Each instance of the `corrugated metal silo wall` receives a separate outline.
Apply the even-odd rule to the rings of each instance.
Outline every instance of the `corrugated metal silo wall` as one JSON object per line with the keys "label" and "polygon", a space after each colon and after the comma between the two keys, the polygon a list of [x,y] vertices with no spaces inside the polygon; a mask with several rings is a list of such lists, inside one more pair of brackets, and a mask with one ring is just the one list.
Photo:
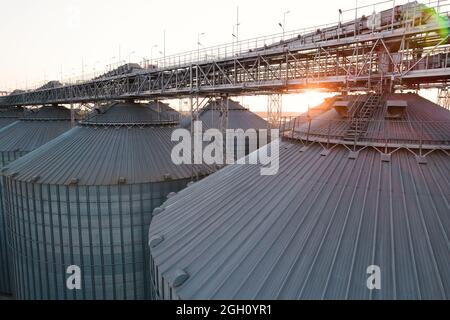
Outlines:
{"label": "corrugated metal silo wall", "polygon": [[[21,121],[14,122],[7,126],[1,129],[2,137],[7,145],[5,149],[0,151],[0,170],[15,160],[25,155],[41,145],[51,140],[71,128],[70,121],[64,120],[60,121],[52,121],[44,126],[40,120],[37,125],[29,125],[35,122]],[[11,271],[12,269],[9,252],[8,237],[6,229],[7,221],[4,213],[5,209],[3,194],[4,188],[0,179],[0,292],[9,295],[13,293],[14,289],[12,282],[13,275]],[[17,150],[13,150],[13,145],[18,147]]]}
{"label": "corrugated metal silo wall", "polygon": [[[0,182],[0,293],[7,294],[12,294],[11,277],[11,273],[12,269],[10,264],[8,252],[8,239],[6,231],[6,216],[4,215],[3,186],[2,182]],[[0,168],[2,168],[11,162],[26,154],[28,152],[16,151],[9,152],[0,152]]]}
{"label": "corrugated metal silo wall", "polygon": [[[6,191],[5,203],[8,207],[8,230],[13,235],[11,244],[14,266],[17,299],[151,299],[149,257],[146,240],[153,209],[161,205],[165,200],[168,193],[184,188],[191,179],[183,179],[153,183],[101,186],[78,186],[50,185],[17,181],[10,177],[3,177]],[[66,286],[68,275],[66,271],[69,265],[78,265],[82,272],[82,290],[68,290]]]}

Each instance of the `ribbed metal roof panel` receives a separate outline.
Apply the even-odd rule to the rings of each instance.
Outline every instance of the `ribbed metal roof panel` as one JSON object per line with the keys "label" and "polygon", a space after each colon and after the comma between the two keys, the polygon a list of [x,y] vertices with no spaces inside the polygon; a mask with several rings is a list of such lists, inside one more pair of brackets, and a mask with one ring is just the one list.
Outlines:
{"label": "ribbed metal roof panel", "polygon": [[[68,109],[62,106],[44,106],[37,109],[30,109],[25,111],[21,120],[71,120],[71,110]],[[74,114],[75,118],[79,118],[76,112],[78,110],[74,110]]]}
{"label": "ribbed metal roof panel", "polygon": [[[192,165],[175,165],[171,158],[172,149],[178,142],[171,142],[171,134],[178,126],[157,125],[147,126],[127,126],[126,123],[133,123],[138,122],[144,124],[158,118],[159,114],[146,105],[132,104],[115,104],[100,115],[92,117],[87,121],[90,125],[84,125],[74,128],[65,134],[9,165],[5,173],[17,173],[15,179],[25,181],[38,176],[40,183],[59,184],[66,184],[76,178],[79,185],[113,185],[118,183],[119,178],[125,178],[127,183],[142,183],[163,181],[169,179],[182,179],[192,176]],[[193,166],[199,176],[211,173],[212,169],[207,166]],[[121,126],[96,126],[95,123],[108,123],[107,121],[126,124]]]}
{"label": "ribbed metal roof panel", "polygon": [[66,120],[48,121],[44,123],[41,121],[25,121],[21,120],[15,122],[9,126],[0,131],[0,152],[18,151],[23,152],[28,152],[37,148],[65,132],[71,128],[71,122]]}
{"label": "ribbed metal roof panel", "polygon": [[[17,180],[28,180],[35,176],[39,176],[39,182],[53,184],[67,184],[71,179],[76,178],[79,185],[104,185],[117,184],[120,177],[125,178],[127,183],[138,183],[164,181],[165,175],[169,174],[171,179],[179,179],[190,177],[192,173],[192,167],[188,165],[174,165],[171,159],[171,151],[176,142],[171,142],[171,134],[176,127],[165,127],[125,128],[118,129],[113,127],[105,128],[77,127],[31,153],[10,164],[6,174],[18,171]],[[199,172],[205,174],[211,172],[202,166]]]}
{"label": "ribbed metal roof panel", "polygon": [[[419,140],[443,143],[450,141],[450,132],[448,128],[450,121],[450,113],[443,108],[415,94],[392,94],[384,96],[384,101],[389,100],[407,101],[408,105],[402,119],[385,120],[386,113],[386,109],[385,105],[377,109],[368,123],[366,131],[359,140],[376,141],[381,141],[385,140],[405,142]],[[289,122],[285,127],[291,129],[295,122],[294,138],[298,134],[302,135],[308,132],[310,136],[333,137],[344,137],[349,127],[349,119],[340,117],[334,109],[331,109],[311,119],[304,115]],[[354,100],[354,96],[350,96],[342,98]]]}
{"label": "ribbed metal roof panel", "polygon": [[16,121],[24,115],[24,112],[22,108],[9,108],[5,109],[1,109],[0,112],[0,129],[4,128],[10,125]]}
{"label": "ribbed metal roof panel", "polygon": [[[209,167],[199,166],[203,171],[196,171],[190,166],[176,166],[171,159],[172,144],[171,133],[178,126],[159,120],[160,114],[147,105],[115,104],[98,116],[97,120],[76,127],[52,141],[8,165],[3,175],[6,215],[14,222],[4,225],[7,229],[9,248],[0,247],[3,255],[11,258],[14,274],[15,296],[25,299],[147,299],[151,297],[150,282],[149,253],[146,249],[148,230],[153,210],[161,204],[171,192],[176,192],[185,187],[195,174],[204,175]],[[67,265],[78,265],[83,271],[82,290],[67,290],[65,278]],[[23,207],[24,201],[35,205]],[[27,230],[35,230],[35,234],[29,234]],[[29,274],[30,267],[37,271]],[[75,214],[78,218],[73,220]]]}
{"label": "ribbed metal roof panel", "polygon": [[[71,128],[71,111],[66,108],[58,106],[47,106],[35,110],[27,111],[13,112],[13,115],[21,117],[19,119],[9,118],[4,118],[9,125],[0,131],[0,152],[28,152],[37,148],[58,136]],[[0,113],[0,123],[2,118]]]}
{"label": "ribbed metal roof panel", "polygon": [[[186,189],[168,201],[163,212],[153,218],[149,236],[162,235],[165,239],[150,251],[161,282],[171,287],[177,269],[185,270],[190,277],[181,286],[171,289],[174,298],[189,299],[422,299],[449,299],[450,293],[450,157],[443,152],[435,151],[427,157],[429,163],[420,165],[409,151],[401,150],[394,153],[390,162],[381,162],[381,154],[372,149],[361,150],[356,160],[348,159],[348,149],[340,146],[335,147],[328,156],[321,156],[322,147],[316,144],[303,153],[300,145],[283,143],[280,152],[280,172],[273,176],[261,176],[259,165],[231,165]],[[366,268],[371,265],[378,265],[381,269],[381,290],[368,290]]]}
{"label": "ribbed metal roof panel", "polygon": [[167,104],[162,102],[157,102],[159,101],[155,102],[152,102],[149,104],[155,111],[166,114],[169,118],[174,119],[179,119],[181,116],[181,114],[177,111],[171,107]]}
{"label": "ribbed metal roof panel", "polygon": [[161,103],[158,109],[157,103],[147,104],[125,103],[114,103],[104,110],[102,110],[97,114],[92,115],[82,123],[91,124],[111,124],[120,123],[137,124],[156,123],[160,121],[173,121],[178,120],[178,113],[166,105]]}
{"label": "ribbed metal roof panel", "polygon": [[12,124],[18,120],[17,118],[0,118],[0,129],[2,129]]}
{"label": "ribbed metal roof panel", "polygon": [[[267,122],[263,119],[242,106],[238,103],[229,99],[228,114],[228,129],[241,129],[245,130],[250,129],[267,129]],[[199,120],[203,121],[207,128],[219,128],[220,124],[221,112],[217,108],[217,102],[212,102],[203,109],[199,116]]]}

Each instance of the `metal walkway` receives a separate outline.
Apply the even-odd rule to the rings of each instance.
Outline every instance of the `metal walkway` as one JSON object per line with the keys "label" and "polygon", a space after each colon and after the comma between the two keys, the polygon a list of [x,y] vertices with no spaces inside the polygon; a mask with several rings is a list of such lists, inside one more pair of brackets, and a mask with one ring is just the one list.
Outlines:
{"label": "metal walkway", "polygon": [[235,44],[232,51],[228,45],[205,49],[197,54],[189,53],[168,57],[157,65],[117,75],[97,77],[92,80],[43,88],[31,91],[19,92],[0,98],[0,106],[83,103],[123,99],[153,99],[201,96],[271,94],[288,93],[311,88],[324,88],[336,91],[371,91],[378,82],[390,88],[417,88],[422,85],[432,86],[445,84],[450,77],[448,17],[448,4],[443,0],[433,8],[413,2],[384,11],[369,17],[362,17],[352,21],[342,22],[325,28],[294,33],[287,39],[281,37],[256,39]]}
{"label": "metal walkway", "polygon": [[355,113],[354,118],[353,115],[349,123],[349,127],[345,133],[344,140],[349,140],[353,141],[363,135],[366,131],[373,114],[377,107],[379,108],[382,101],[382,94],[370,94],[367,99],[362,105]]}

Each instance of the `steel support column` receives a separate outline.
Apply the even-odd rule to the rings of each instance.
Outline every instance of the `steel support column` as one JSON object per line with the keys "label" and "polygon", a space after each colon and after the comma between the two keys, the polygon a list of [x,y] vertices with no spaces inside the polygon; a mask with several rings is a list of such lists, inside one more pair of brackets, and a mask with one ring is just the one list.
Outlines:
{"label": "steel support column", "polygon": [[438,101],[437,101],[439,105],[448,110],[450,110],[450,95],[449,88],[447,87],[443,88],[438,89]]}
{"label": "steel support column", "polygon": [[269,128],[267,129],[275,128],[279,128],[282,112],[282,94],[271,94],[273,95],[268,95],[267,114],[267,120]]}

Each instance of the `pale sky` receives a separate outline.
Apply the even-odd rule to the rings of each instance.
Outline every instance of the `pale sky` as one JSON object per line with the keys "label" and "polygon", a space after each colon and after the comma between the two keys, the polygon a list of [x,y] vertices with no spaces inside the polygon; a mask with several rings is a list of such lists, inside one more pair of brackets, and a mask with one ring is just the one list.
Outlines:
{"label": "pale sky", "polygon": [[[65,79],[82,74],[82,61],[84,61],[84,74],[105,69],[108,64],[119,61],[119,47],[121,60],[136,62],[149,57],[153,46],[158,45],[153,51],[153,58],[159,58],[163,49],[163,30],[166,30],[166,55],[197,49],[197,37],[199,33],[205,33],[201,38],[201,43],[207,47],[232,41],[233,26],[236,22],[236,9],[238,5],[240,19],[239,40],[278,33],[282,31],[278,23],[283,21],[283,12],[290,11],[286,16],[286,30],[292,30],[330,23],[338,21],[338,8],[347,9],[355,7],[355,0],[317,0],[313,1],[293,0],[260,1],[254,0],[195,0],[191,1],[173,0],[37,0],[2,0],[0,14],[0,40],[2,44],[0,54],[0,90],[11,90],[28,86],[44,81]],[[375,2],[368,0],[358,0],[359,6]],[[370,14],[373,10],[373,6],[360,13]],[[353,17],[355,12],[348,12],[344,19]],[[396,4],[407,1],[396,0]],[[377,7],[377,12],[383,8]]]}

